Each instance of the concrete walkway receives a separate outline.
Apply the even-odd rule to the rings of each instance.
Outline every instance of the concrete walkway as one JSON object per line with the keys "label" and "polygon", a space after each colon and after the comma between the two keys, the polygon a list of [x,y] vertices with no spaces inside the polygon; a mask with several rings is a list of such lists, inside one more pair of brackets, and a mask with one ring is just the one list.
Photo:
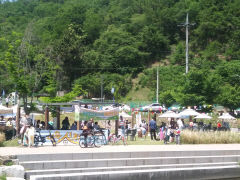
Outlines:
{"label": "concrete walkway", "polygon": [[47,154],[58,153],[78,153],[99,152],[120,152],[151,151],[184,151],[205,150],[240,150],[240,144],[211,144],[209,145],[140,145],[118,146],[110,146],[112,145],[103,146],[99,148],[82,148],[78,146],[55,146],[57,147],[50,146],[46,146],[34,148],[22,147],[0,147],[0,156],[8,155],[29,154],[42,154],[49,153]]}

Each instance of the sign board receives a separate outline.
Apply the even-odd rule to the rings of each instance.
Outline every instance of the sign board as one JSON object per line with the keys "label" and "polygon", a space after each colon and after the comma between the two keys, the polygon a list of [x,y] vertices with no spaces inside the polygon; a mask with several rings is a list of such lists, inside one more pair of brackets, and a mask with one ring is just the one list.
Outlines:
{"label": "sign board", "polygon": [[[51,135],[53,135],[56,142],[57,146],[60,145],[79,145],[80,135],[82,132],[82,130],[51,130]],[[42,145],[52,145],[52,144],[49,137],[47,137],[49,135],[49,131],[47,130],[41,130],[41,136],[45,137],[46,137],[46,138],[46,142]],[[107,130],[103,130],[105,137],[108,137],[108,132]]]}
{"label": "sign board", "polygon": [[90,118],[94,118],[94,120],[117,120],[118,118],[119,112],[119,108],[116,108],[108,110],[96,110],[84,108],[81,108],[80,111],[80,120],[89,120]]}

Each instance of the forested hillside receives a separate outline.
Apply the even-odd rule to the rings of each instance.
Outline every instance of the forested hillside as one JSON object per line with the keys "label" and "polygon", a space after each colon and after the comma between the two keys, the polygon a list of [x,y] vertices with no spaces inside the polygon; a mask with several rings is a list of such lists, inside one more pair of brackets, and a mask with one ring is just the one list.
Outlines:
{"label": "forested hillside", "polygon": [[[115,96],[117,100],[131,100],[131,97],[124,98],[132,87],[132,79],[138,77],[140,81],[138,87],[149,87],[153,93],[143,95],[154,100],[156,88],[156,67],[151,68],[153,63],[159,64],[159,101],[169,106],[176,102],[185,105],[196,105],[217,103],[233,109],[240,107],[240,10],[240,0],[18,0],[11,2],[1,0],[0,9],[0,89],[4,89],[7,93],[17,90],[23,98],[45,93],[54,97],[59,90],[79,92],[89,97],[100,97],[100,91],[101,81],[103,81],[105,99],[112,98],[111,87],[115,88]],[[189,21],[196,24],[189,28],[189,61],[190,69],[189,73],[185,75],[185,28],[179,25],[185,22],[187,11],[189,15]]]}

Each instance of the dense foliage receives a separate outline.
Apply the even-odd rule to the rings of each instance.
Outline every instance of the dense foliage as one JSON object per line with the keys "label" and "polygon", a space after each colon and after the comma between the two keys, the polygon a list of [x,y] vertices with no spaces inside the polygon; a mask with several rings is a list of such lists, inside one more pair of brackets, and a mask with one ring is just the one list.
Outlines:
{"label": "dense foliage", "polygon": [[[71,91],[77,86],[86,97],[99,97],[101,84],[103,84],[105,98],[112,99],[111,88],[116,88],[114,95],[118,100],[126,96],[132,85],[131,79],[137,77],[141,73],[140,86],[150,88],[153,93],[156,89],[156,68],[148,68],[154,63],[159,63],[160,83],[160,95],[159,101],[169,106],[176,102],[185,105],[207,104],[218,103],[233,109],[240,107],[240,60],[240,18],[240,0],[123,0],[20,0],[10,1],[0,0],[0,89],[4,89],[7,93],[17,90],[24,101],[26,106],[29,97],[33,97],[37,94],[47,93],[54,98],[57,91]],[[196,24],[190,28],[190,40],[189,44],[190,52],[190,72],[185,76],[185,28],[178,25],[185,21],[187,11],[190,21]],[[154,99],[153,95],[149,95],[148,99]]]}

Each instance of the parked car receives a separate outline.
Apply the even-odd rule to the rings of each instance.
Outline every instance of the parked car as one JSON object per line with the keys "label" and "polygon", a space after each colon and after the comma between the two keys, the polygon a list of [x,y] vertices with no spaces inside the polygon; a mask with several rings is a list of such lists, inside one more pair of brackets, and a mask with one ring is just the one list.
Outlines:
{"label": "parked car", "polygon": [[141,108],[143,111],[150,111],[157,112],[161,112],[163,108],[159,103],[154,103],[149,105],[148,105]]}

